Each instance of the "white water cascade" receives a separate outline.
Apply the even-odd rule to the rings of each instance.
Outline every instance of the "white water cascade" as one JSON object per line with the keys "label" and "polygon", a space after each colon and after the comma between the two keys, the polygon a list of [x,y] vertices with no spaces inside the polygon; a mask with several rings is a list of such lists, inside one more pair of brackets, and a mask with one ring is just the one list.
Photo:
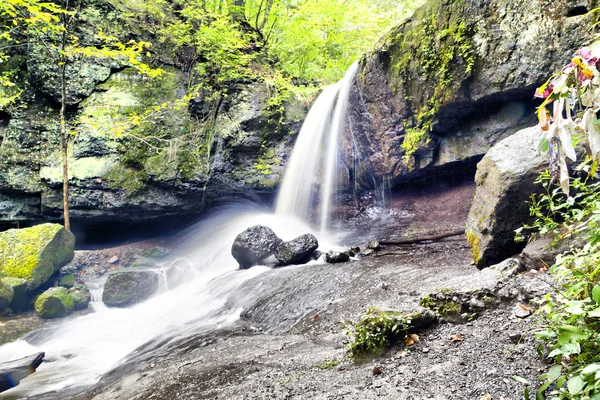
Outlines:
{"label": "white water cascade", "polygon": [[[319,181],[319,169],[321,173],[320,207],[318,217],[321,235],[325,233],[328,227],[330,214],[331,198],[335,190],[337,171],[339,143],[346,121],[346,112],[350,90],[355,76],[358,70],[358,63],[354,63],[347,72],[344,79],[334,85],[327,87],[319,96],[311,108],[302,127],[287,165],[285,174],[276,205],[276,214],[283,217],[292,217],[305,221],[309,221],[312,213],[312,207],[314,203],[315,189]],[[325,150],[324,154],[319,151],[321,147]]]}
{"label": "white water cascade", "polygon": [[[179,239],[182,244],[176,252],[177,257],[184,258],[194,267],[185,284],[169,290],[166,279],[155,297],[126,309],[108,308],[101,302],[102,282],[89,282],[92,295],[90,311],[84,315],[73,315],[62,320],[49,321],[40,328],[13,342],[0,346],[0,362],[16,359],[41,351],[46,352],[46,359],[36,373],[22,381],[20,385],[0,395],[0,399],[7,398],[13,399],[92,385],[106,373],[122,364],[126,357],[148,342],[160,339],[169,343],[181,338],[232,324],[239,319],[242,310],[230,306],[227,301],[244,282],[270,269],[260,266],[241,271],[231,255],[231,246],[236,236],[246,228],[259,224],[270,226],[282,240],[289,240],[312,230],[308,224],[319,167],[323,170],[324,182],[321,186],[321,228],[327,228],[327,216],[334,183],[339,138],[343,129],[346,105],[351,83],[357,70],[356,63],[341,82],[324,90],[310,110],[291,156],[280,192],[275,215],[254,204],[242,203],[231,204],[214,212],[203,221],[184,232]],[[318,233],[321,250],[333,248]],[[325,141],[329,142],[325,154],[318,151]]]}

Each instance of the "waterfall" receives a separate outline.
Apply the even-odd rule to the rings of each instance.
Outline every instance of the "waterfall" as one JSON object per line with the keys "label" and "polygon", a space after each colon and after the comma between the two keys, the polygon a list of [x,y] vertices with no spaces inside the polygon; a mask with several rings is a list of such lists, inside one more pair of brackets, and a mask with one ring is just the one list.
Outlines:
{"label": "waterfall", "polygon": [[[330,218],[331,198],[335,192],[339,147],[339,142],[345,126],[347,105],[351,87],[358,69],[358,63],[354,63],[341,81],[324,89],[311,108],[304,122],[290,157],[276,203],[276,214],[283,217],[293,217],[303,221],[309,221],[311,216],[315,198],[315,189],[319,181],[319,169],[322,173],[319,201],[320,203],[318,218],[321,234],[327,230]],[[324,148],[324,154],[319,150]]]}
{"label": "waterfall", "polygon": [[[325,89],[318,98],[308,114],[291,155],[279,195],[275,214],[260,208],[255,204],[235,203],[216,211],[177,237],[181,244],[176,252],[177,258],[186,259],[192,270],[179,285],[169,285],[164,269],[155,270],[160,276],[161,285],[156,295],[145,301],[128,308],[108,308],[101,302],[104,280],[88,283],[91,293],[91,311],[48,323],[41,329],[31,332],[20,339],[0,346],[0,361],[16,359],[41,351],[46,352],[48,361],[43,363],[36,372],[15,388],[0,394],[0,398],[28,397],[50,392],[92,385],[109,371],[123,364],[129,355],[151,350],[140,350],[146,343],[162,343],[231,324],[239,319],[243,305],[233,307],[229,302],[238,288],[245,282],[265,272],[268,268],[259,266],[246,270],[241,270],[231,255],[231,246],[236,236],[248,227],[259,224],[270,226],[281,239],[289,240],[312,230],[308,224],[317,195],[317,189],[321,174],[319,220],[322,234],[327,228],[329,220],[330,199],[335,191],[338,144],[345,125],[346,107],[350,90],[358,65],[354,63],[342,81]],[[317,233],[321,250],[335,247],[327,243],[327,237]]]}

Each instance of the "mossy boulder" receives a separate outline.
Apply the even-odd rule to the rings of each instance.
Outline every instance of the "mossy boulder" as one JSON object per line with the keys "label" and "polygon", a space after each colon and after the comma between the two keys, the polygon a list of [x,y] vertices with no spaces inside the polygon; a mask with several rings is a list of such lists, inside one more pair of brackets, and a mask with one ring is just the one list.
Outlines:
{"label": "mossy boulder", "polygon": [[24,229],[13,229],[0,233],[0,277],[8,277],[25,279],[29,290],[34,290],[43,284],[57,271],[72,260],[74,255],[75,236],[61,225],[47,223]]}
{"label": "mossy boulder", "polygon": [[73,297],[65,287],[55,287],[47,290],[38,297],[34,306],[35,310],[40,317],[45,319],[60,318],[70,315],[73,312],[75,303]]}
{"label": "mossy boulder", "polygon": [[62,276],[59,281],[59,286],[64,287],[68,289],[74,286],[76,282],[75,280],[75,276],[73,274],[69,274],[69,275]]}
{"label": "mossy boulder", "polygon": [[0,313],[4,309],[10,304],[13,299],[14,295],[14,291],[12,287],[8,284],[0,280]]}
{"label": "mossy boulder", "polygon": [[67,291],[73,297],[74,303],[74,311],[83,310],[87,308],[91,300],[91,294],[87,286],[80,284],[76,284]]}
{"label": "mossy boulder", "polygon": [[159,276],[155,271],[145,270],[129,270],[125,271],[120,271],[110,274],[106,281],[102,297],[104,304],[110,307],[126,307],[138,303],[147,299],[153,295],[157,290],[159,285]]}
{"label": "mossy boulder", "polygon": [[25,279],[15,278],[5,277],[7,278],[1,278],[0,281],[3,284],[9,285],[13,290],[13,296],[12,300],[9,305],[10,309],[14,312],[23,311],[29,307],[27,292],[27,282]]}
{"label": "mossy boulder", "polygon": [[537,151],[540,135],[538,128],[532,127],[521,131],[495,145],[487,154],[478,165],[475,179],[476,187],[475,196],[467,219],[466,236],[471,249],[474,263],[480,268],[488,267],[520,252],[526,244],[514,242],[515,230],[530,219],[528,200],[532,193],[540,190],[541,186],[533,184],[540,173],[547,168],[548,162],[545,154],[541,154]]}

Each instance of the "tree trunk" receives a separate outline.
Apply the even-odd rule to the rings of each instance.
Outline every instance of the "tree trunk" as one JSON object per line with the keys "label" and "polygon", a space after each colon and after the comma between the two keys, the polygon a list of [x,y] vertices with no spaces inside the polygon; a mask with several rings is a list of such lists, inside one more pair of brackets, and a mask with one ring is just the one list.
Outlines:
{"label": "tree trunk", "polygon": [[[63,171],[63,204],[64,226],[67,230],[70,230],[70,221],[68,199],[69,201],[68,184],[69,179],[68,174],[68,136],[66,122],[66,64],[67,60],[65,53],[67,42],[67,37],[69,21],[67,16],[63,15],[63,23],[64,31],[62,32],[61,43],[61,53],[59,57],[59,62],[61,85],[61,98],[60,121],[60,131]],[[66,8],[68,11],[69,4],[68,0],[66,1]]]}
{"label": "tree trunk", "polygon": [[269,16],[273,5],[273,0],[267,0],[266,3],[266,7],[264,12],[262,21],[258,30],[262,33],[268,21]]}

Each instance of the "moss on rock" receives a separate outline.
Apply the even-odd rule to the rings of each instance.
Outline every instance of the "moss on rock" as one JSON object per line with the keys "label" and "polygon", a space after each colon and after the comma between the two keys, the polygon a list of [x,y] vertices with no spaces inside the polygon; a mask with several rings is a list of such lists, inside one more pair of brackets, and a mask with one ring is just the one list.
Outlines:
{"label": "moss on rock", "polygon": [[21,311],[25,310],[28,306],[27,287],[27,282],[25,279],[5,277],[0,279],[0,283],[1,282],[10,286],[13,290],[13,296],[12,300],[9,305],[10,309],[14,312]]}
{"label": "moss on rock", "polygon": [[59,224],[42,224],[30,228],[20,229],[13,229],[0,233],[0,277],[8,277],[26,279],[29,290],[34,290],[44,283],[57,271],[73,259],[74,254],[75,236]]}
{"label": "moss on rock", "polygon": [[13,299],[14,295],[14,291],[12,287],[8,284],[2,281],[0,281],[0,313],[4,309],[10,304]]}
{"label": "moss on rock", "polygon": [[87,308],[91,300],[91,294],[87,286],[80,284],[76,284],[68,290],[69,294],[73,297],[74,303],[74,310],[76,311],[83,310]]}
{"label": "moss on rock", "polygon": [[34,306],[35,310],[40,317],[46,319],[66,317],[73,312],[75,303],[73,296],[69,293],[67,289],[63,287],[56,287],[49,289],[40,295],[37,299]]}
{"label": "moss on rock", "polygon": [[69,274],[62,277],[61,278],[59,281],[59,286],[67,288],[67,289],[73,287],[75,284],[75,277],[73,274]]}

